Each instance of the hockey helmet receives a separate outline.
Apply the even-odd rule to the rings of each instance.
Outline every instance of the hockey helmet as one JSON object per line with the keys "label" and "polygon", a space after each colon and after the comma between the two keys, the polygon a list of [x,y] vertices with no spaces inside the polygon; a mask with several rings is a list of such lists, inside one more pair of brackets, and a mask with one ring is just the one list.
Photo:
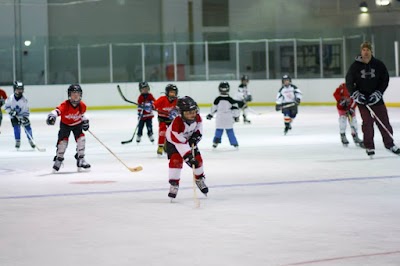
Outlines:
{"label": "hockey helmet", "polygon": [[244,81],[249,81],[249,76],[247,75],[242,75],[241,79],[242,83]]}
{"label": "hockey helmet", "polygon": [[13,86],[14,93],[19,96],[23,96],[22,95],[24,91],[24,86],[23,82],[19,81],[14,81]]}
{"label": "hockey helmet", "polygon": [[289,80],[290,84],[291,82],[291,77],[287,74],[286,74],[282,76],[282,84],[283,84],[285,80]]}
{"label": "hockey helmet", "polygon": [[[169,100],[172,101],[176,99],[178,95],[178,90],[177,86],[172,84],[168,84],[165,89],[165,93]],[[171,97],[170,95],[169,97],[169,92],[171,91],[175,91],[175,96]]]}
{"label": "hockey helmet", "polygon": [[148,82],[144,81],[142,82],[140,82],[138,86],[139,88],[140,93],[142,89],[147,87],[149,91],[150,89]]}
{"label": "hockey helmet", "polygon": [[230,86],[228,82],[225,81],[220,83],[218,88],[221,95],[227,95],[229,94]]}
{"label": "hockey helmet", "polygon": [[194,120],[189,120],[185,117],[183,113],[186,111],[191,111],[196,110],[197,113],[199,108],[197,104],[192,98],[188,96],[184,96],[184,97],[178,99],[177,103],[177,107],[182,117],[182,119],[188,122],[194,122]]}
{"label": "hockey helmet", "polygon": [[[76,105],[81,101],[82,95],[82,89],[80,85],[78,84],[71,84],[68,89],[68,98],[71,103],[71,104]],[[71,95],[72,95],[73,92],[78,92],[80,97],[78,98],[80,99],[72,99]]]}

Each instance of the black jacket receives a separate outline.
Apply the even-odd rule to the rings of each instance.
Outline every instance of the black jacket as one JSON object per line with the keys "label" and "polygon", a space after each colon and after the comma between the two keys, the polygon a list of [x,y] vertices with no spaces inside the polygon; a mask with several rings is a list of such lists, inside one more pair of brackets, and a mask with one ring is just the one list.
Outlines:
{"label": "black jacket", "polygon": [[[367,65],[362,61],[361,56],[356,56],[355,61],[350,67],[346,75],[346,85],[348,89],[350,94],[357,90],[368,98],[375,90],[379,90],[383,94],[388,86],[389,82],[389,75],[386,67],[383,62],[379,60],[372,56],[370,61]],[[383,100],[381,100],[376,104],[383,104]]]}

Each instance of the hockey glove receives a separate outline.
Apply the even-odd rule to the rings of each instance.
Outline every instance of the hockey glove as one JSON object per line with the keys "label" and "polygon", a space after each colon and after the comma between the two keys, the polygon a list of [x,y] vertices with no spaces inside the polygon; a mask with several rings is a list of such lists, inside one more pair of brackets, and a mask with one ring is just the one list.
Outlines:
{"label": "hockey glove", "polygon": [[374,105],[379,102],[382,98],[383,95],[382,94],[379,90],[377,90],[371,94],[368,99],[368,105]]}
{"label": "hockey glove", "polygon": [[199,166],[199,162],[195,159],[197,158],[193,157],[192,153],[191,152],[187,153],[187,154],[183,156],[183,158],[185,162],[189,167],[193,167],[198,168]]}
{"label": "hockey glove", "polygon": [[207,120],[210,120],[214,117],[210,114],[208,114],[206,117]]}
{"label": "hockey glove", "polygon": [[239,117],[234,117],[234,121],[237,122],[239,122]]}
{"label": "hockey glove", "polygon": [[247,102],[251,102],[252,100],[252,95],[247,95],[245,98],[246,103]]}
{"label": "hockey glove", "polygon": [[89,120],[87,119],[83,120],[82,121],[82,130],[87,131],[89,128]]}
{"label": "hockey glove", "polygon": [[23,117],[20,119],[20,123],[25,127],[31,126],[30,125],[30,121],[28,117]]}
{"label": "hockey glove", "polygon": [[346,112],[347,117],[348,116],[353,116],[355,114],[355,110],[351,108]]}
{"label": "hockey glove", "polygon": [[47,125],[54,125],[56,121],[56,116],[54,114],[50,113],[47,118],[46,121]]}
{"label": "hockey glove", "polygon": [[355,102],[361,105],[363,105],[367,104],[367,100],[364,94],[360,93],[358,90],[354,92],[351,97],[353,98]]}
{"label": "hockey glove", "polygon": [[276,111],[280,111],[282,109],[282,105],[280,104],[276,104],[275,109]]}
{"label": "hockey glove", "polygon": [[172,108],[169,112],[169,119],[173,120],[173,119],[179,115],[179,113],[177,109],[175,107],[173,110]]}
{"label": "hockey glove", "polygon": [[301,99],[296,97],[295,100],[295,102],[298,106],[301,102]]}
{"label": "hockey glove", "polygon": [[349,106],[350,102],[350,98],[344,98],[339,101],[339,105],[345,107]]}
{"label": "hockey glove", "polygon": [[197,131],[196,132],[195,131],[189,139],[188,142],[191,147],[193,146],[196,147],[198,143],[199,143],[202,138],[202,134]]}
{"label": "hockey glove", "polygon": [[14,110],[12,109],[9,113],[9,115],[13,118],[17,116],[17,114],[16,110]]}

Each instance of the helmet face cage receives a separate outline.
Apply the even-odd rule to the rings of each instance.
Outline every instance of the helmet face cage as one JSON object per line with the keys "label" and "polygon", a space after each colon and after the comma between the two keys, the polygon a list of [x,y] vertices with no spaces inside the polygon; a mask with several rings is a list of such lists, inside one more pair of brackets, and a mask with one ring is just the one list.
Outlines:
{"label": "helmet face cage", "polygon": [[248,83],[249,79],[248,75],[243,75],[241,78],[242,83],[243,81],[247,81]]}
{"label": "helmet face cage", "polygon": [[[79,104],[82,98],[82,90],[79,84],[73,84],[69,86],[68,91],[68,97],[69,101],[73,104]],[[79,99],[72,99],[72,93],[75,93],[73,92],[78,92],[79,94]]]}
{"label": "helmet face cage", "polygon": [[[165,89],[165,93],[166,95],[169,99],[171,101],[177,98],[178,94],[178,89],[175,85],[171,84],[168,84]],[[169,92],[171,91],[175,91],[175,96],[169,96]]]}
{"label": "helmet face cage", "polygon": [[228,82],[222,82],[219,84],[219,88],[218,88],[221,95],[228,95],[230,90],[230,86]]}
{"label": "helmet face cage", "polygon": [[14,93],[18,95],[22,95],[24,91],[24,84],[20,81],[15,81],[13,84]]}
{"label": "helmet face cage", "polygon": [[291,82],[291,77],[288,75],[283,75],[282,78],[282,84],[284,84],[284,81],[287,80],[288,80],[290,84]]}
{"label": "helmet face cage", "polygon": [[194,120],[189,120],[185,118],[184,113],[186,111],[191,111],[196,110],[196,114],[198,113],[199,109],[197,104],[192,98],[188,96],[184,96],[184,97],[178,99],[177,103],[177,107],[182,117],[185,121],[189,121],[193,122],[195,119],[194,117]]}
{"label": "helmet face cage", "polygon": [[139,92],[143,93],[143,89],[145,88],[149,88],[147,90],[147,92],[151,90],[150,89],[149,84],[145,81],[141,82],[140,81],[138,88],[139,86]]}

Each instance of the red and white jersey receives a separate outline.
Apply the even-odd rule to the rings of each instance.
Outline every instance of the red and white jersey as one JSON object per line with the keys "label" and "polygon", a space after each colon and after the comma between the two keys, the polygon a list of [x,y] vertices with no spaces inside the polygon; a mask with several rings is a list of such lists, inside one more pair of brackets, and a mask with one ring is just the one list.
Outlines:
{"label": "red and white jersey", "polygon": [[167,96],[160,96],[154,103],[154,109],[158,111],[158,116],[161,117],[168,118],[169,116],[169,112],[173,109],[175,109],[177,102],[177,98],[175,98],[171,103],[169,100]]}
{"label": "red and white jersey", "polygon": [[51,112],[57,116],[61,116],[61,122],[69,126],[74,126],[80,124],[82,121],[87,108],[85,103],[82,101],[75,107],[71,104],[69,100],[65,100],[67,101],[62,102],[56,109]]}
{"label": "red and white jersey", "polygon": [[170,126],[167,129],[166,133],[166,137],[167,141],[174,145],[179,153],[182,157],[189,152],[191,152],[191,148],[189,145],[188,141],[192,135],[194,133],[198,131],[201,134],[203,134],[203,129],[202,120],[199,114],[197,114],[196,119],[193,123],[189,124],[184,121],[181,116],[177,116],[172,122]]}
{"label": "red and white jersey", "polygon": [[[345,84],[346,83],[342,83],[335,91],[333,95],[337,102],[337,108],[340,110],[348,111],[350,109],[354,109],[356,108],[356,104],[352,98],[351,98],[348,90]],[[350,103],[348,105],[344,106],[343,106],[339,103],[344,100],[346,100]]]}
{"label": "red and white jersey", "polygon": [[[154,96],[150,93],[146,94],[140,94],[137,101],[139,105],[141,105],[145,107],[145,110],[139,107],[138,106],[138,111],[139,113],[143,112],[142,119],[143,120],[145,120],[150,119],[154,117],[152,110],[151,111],[152,107],[153,103],[155,100]],[[150,111],[146,111],[149,109],[146,109],[148,106],[150,110]]]}

